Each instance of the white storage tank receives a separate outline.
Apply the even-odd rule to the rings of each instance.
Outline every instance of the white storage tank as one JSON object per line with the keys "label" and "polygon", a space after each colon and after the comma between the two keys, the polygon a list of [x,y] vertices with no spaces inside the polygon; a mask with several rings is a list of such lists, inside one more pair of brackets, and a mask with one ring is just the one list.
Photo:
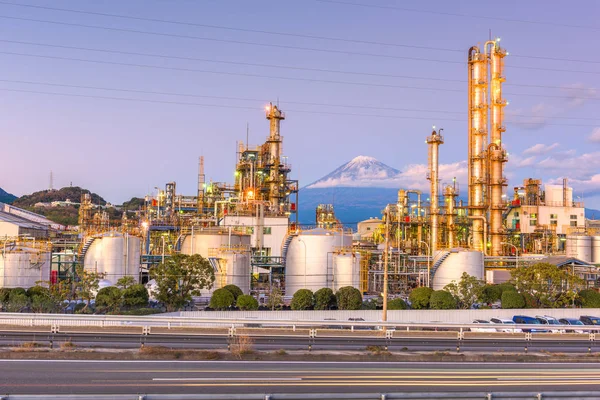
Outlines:
{"label": "white storage tank", "polygon": [[285,291],[286,296],[292,296],[297,290],[305,288],[315,291],[324,287],[332,287],[333,268],[332,261],[332,254],[335,249],[341,247],[350,247],[352,243],[352,234],[320,228],[302,231],[291,240],[286,256]]}
{"label": "white storage tank", "polygon": [[17,287],[28,288],[35,286],[37,281],[50,281],[51,257],[51,253],[28,248],[17,248],[0,254],[0,287],[13,288]]}
{"label": "white storage tank", "polygon": [[205,258],[206,258],[215,254],[210,252],[213,249],[243,247],[250,248],[250,235],[246,234],[241,234],[233,232],[230,234],[227,229],[215,231],[214,229],[205,231],[199,230],[194,232],[186,236],[183,241],[181,248],[181,253],[187,255],[198,254]]}
{"label": "white storage tank", "polygon": [[108,281],[114,285],[121,278],[125,276],[132,276],[137,283],[139,280],[141,241],[139,237],[120,233],[118,234],[109,234],[95,238],[85,253],[84,262],[84,268],[88,271],[92,271],[105,274],[104,279]]}
{"label": "white storage tank", "polygon": [[432,281],[434,290],[440,290],[453,281],[459,282],[461,277],[464,272],[479,279],[484,279],[484,256],[482,252],[463,249],[453,249],[448,251],[444,250],[436,252],[432,261],[432,270],[439,260],[443,259],[436,271]]}
{"label": "white storage tank", "polygon": [[592,237],[583,235],[568,235],[566,238],[566,253],[567,257],[573,257],[586,262],[592,262]]}
{"label": "white storage tank", "polygon": [[592,236],[591,239],[592,254],[592,258],[591,262],[594,264],[600,264],[600,236]]}
{"label": "white storage tank", "polygon": [[334,253],[333,258],[333,291],[336,292],[340,287],[351,286],[360,289],[359,285],[360,271],[360,253],[355,253],[348,252],[344,253]]}
{"label": "white storage tank", "polygon": [[251,275],[250,258],[248,252],[226,251],[218,255],[222,261],[220,264],[222,267],[222,271],[216,276],[215,283],[219,282],[219,285],[214,285],[213,291],[226,285],[232,284],[238,286],[244,294],[250,294],[250,283]]}

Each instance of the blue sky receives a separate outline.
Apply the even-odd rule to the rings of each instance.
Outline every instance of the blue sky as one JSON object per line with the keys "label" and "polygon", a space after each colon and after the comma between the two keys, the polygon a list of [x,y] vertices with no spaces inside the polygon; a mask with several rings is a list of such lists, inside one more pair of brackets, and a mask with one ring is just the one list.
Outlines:
{"label": "blue sky", "polygon": [[[47,187],[52,169],[56,188],[71,184],[86,187],[115,203],[145,194],[169,181],[176,181],[180,192],[195,193],[198,156],[205,155],[206,175],[216,181],[233,181],[236,141],[246,139],[246,123],[250,125],[250,143],[262,143],[269,132],[263,108],[267,101],[279,102],[287,117],[282,126],[284,151],[293,167],[293,175],[305,186],[358,155],[369,155],[418,179],[428,158],[424,140],[433,125],[444,128],[445,142],[440,153],[449,175],[462,175],[467,152],[467,112],[466,57],[468,48],[488,40],[490,30],[507,49],[505,97],[509,100],[507,131],[503,139],[511,157],[507,170],[509,189],[528,177],[540,177],[547,182],[569,176],[579,196],[583,191],[588,206],[600,207],[600,168],[599,64],[598,48],[600,3],[593,0],[573,2],[523,1],[486,2],[476,1],[361,1],[369,7],[348,5],[346,1],[140,0],[14,0],[0,3],[1,64],[0,93],[2,149],[0,187],[19,196]],[[92,12],[96,15],[47,9],[39,6]],[[99,14],[129,15],[140,19],[113,17]],[[345,39],[335,41],[313,37]]]}

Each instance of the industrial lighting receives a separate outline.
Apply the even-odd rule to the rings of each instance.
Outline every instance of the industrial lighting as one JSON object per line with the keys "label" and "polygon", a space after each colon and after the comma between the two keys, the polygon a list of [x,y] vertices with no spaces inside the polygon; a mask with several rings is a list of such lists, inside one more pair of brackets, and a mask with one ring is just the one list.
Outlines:
{"label": "industrial lighting", "polygon": [[268,111],[270,111],[271,108],[268,104],[266,107],[265,105],[265,110]]}

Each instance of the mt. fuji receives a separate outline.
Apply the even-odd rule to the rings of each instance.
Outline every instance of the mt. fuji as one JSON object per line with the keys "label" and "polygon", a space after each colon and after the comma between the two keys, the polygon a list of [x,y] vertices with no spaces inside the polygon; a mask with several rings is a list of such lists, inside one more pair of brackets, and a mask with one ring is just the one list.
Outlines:
{"label": "mt. fuji", "polygon": [[366,156],[358,156],[347,163],[339,167],[332,172],[307,186],[306,189],[313,189],[337,187],[397,187],[398,183],[397,178],[400,173],[400,171],[385,164],[372,157]]}

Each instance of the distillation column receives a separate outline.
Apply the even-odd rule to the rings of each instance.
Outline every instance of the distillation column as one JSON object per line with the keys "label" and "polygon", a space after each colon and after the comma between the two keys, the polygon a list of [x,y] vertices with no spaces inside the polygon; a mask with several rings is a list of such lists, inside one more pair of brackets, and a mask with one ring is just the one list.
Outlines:
{"label": "distillation column", "polygon": [[490,144],[488,152],[489,162],[489,190],[490,196],[489,200],[490,212],[490,231],[491,247],[490,255],[497,256],[502,254],[502,237],[503,233],[502,220],[502,214],[505,207],[502,200],[502,194],[504,186],[506,186],[506,180],[503,174],[504,168],[504,164],[507,160],[507,156],[502,143],[502,133],[506,130],[503,123],[504,111],[506,104],[506,100],[502,98],[502,83],[506,80],[503,75],[504,59],[506,55],[506,51],[499,46],[499,38],[495,42],[491,42],[486,43],[486,51],[489,45],[490,52],[489,57],[491,68],[490,93],[490,106],[491,110],[490,123]]}
{"label": "distillation column", "polygon": [[439,179],[439,145],[445,143],[441,134],[442,129],[439,130],[439,133],[434,130],[431,135],[428,137],[426,142],[429,148],[429,169],[428,178],[431,182],[430,196],[431,200],[430,206],[431,224],[431,228],[430,233],[431,237],[430,246],[431,255],[434,255],[437,249],[438,241],[439,215],[439,197],[438,193]]}
{"label": "distillation column", "polygon": [[269,159],[267,163],[269,166],[269,200],[274,207],[279,208],[280,198],[281,200],[280,189],[280,184],[282,180],[280,177],[281,155],[281,147],[282,139],[280,135],[280,121],[285,119],[285,114],[271,103],[266,109],[266,117],[270,122],[270,135],[267,141],[269,152]]}
{"label": "distillation column", "polygon": [[446,207],[445,216],[446,216],[447,234],[447,248],[454,248],[455,232],[454,220],[455,214],[455,198],[457,195],[457,191],[455,185],[447,185],[444,190],[444,195]]}
{"label": "distillation column", "polygon": [[469,168],[468,191],[468,198],[472,221],[472,249],[485,252],[484,233],[486,227],[485,220],[485,183],[486,177],[485,168],[487,140],[487,111],[488,107],[487,100],[487,91],[488,87],[487,76],[487,59],[485,54],[481,53],[478,47],[471,47],[469,51],[468,64],[469,107],[468,114]]}

